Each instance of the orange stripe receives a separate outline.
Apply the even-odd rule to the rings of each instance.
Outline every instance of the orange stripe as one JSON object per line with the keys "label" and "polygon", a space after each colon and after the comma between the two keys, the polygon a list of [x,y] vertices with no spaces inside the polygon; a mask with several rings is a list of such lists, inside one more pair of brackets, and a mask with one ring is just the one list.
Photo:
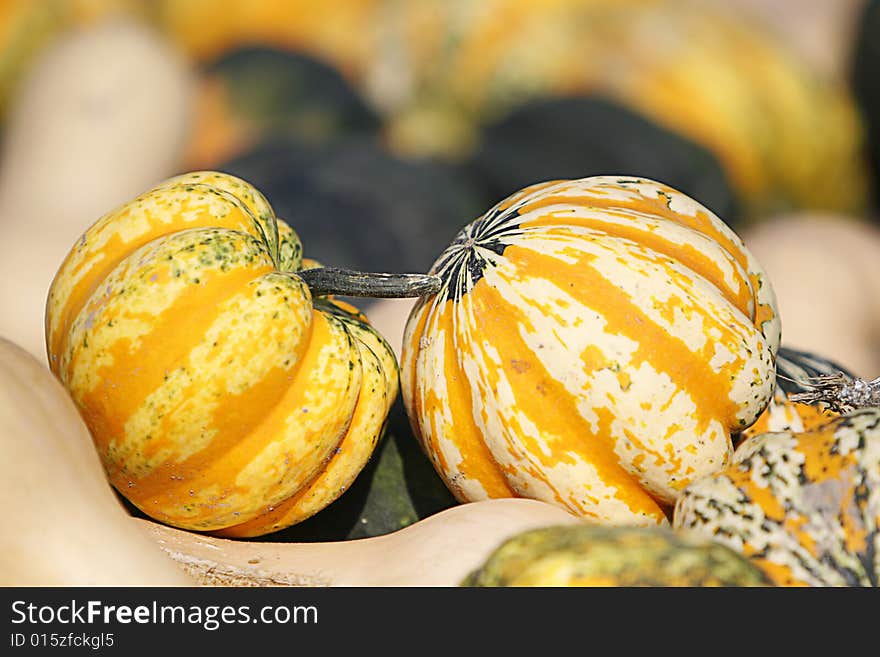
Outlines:
{"label": "orange stripe", "polygon": [[[97,373],[98,385],[91,390],[70,390],[79,401],[81,412],[95,439],[98,448],[103,451],[111,440],[120,440],[125,435],[124,427],[129,418],[164,381],[167,374],[184,364],[192,348],[201,341],[207,328],[214,322],[221,311],[221,302],[247,288],[261,271],[247,268],[234,268],[225,272],[212,270],[209,284],[191,285],[159,316],[149,315],[142,317],[152,325],[150,331],[140,337],[137,348],[133,348],[131,340],[125,338],[118,340],[109,348],[113,362],[100,368]],[[91,359],[93,355],[86,350],[82,343],[73,345],[68,373],[77,368],[81,358]],[[116,305],[116,312],[106,308],[96,316],[95,322],[101,324],[116,319],[123,313],[131,317],[124,306]],[[271,406],[273,400],[265,400]]]}
{"label": "orange stripe", "polygon": [[[173,522],[175,509],[193,503],[189,490],[200,491],[217,483],[230,482],[217,499],[196,516],[186,516],[189,526],[197,525],[201,519],[215,517],[217,512],[213,507],[233,495],[245,496],[251,506],[250,517],[254,517],[262,506],[261,502],[268,496],[279,502],[313,479],[342,438],[350,422],[352,409],[341,404],[331,417],[315,426],[306,438],[306,443],[316,443],[309,460],[285,465],[286,481],[270,481],[266,483],[279,487],[273,491],[249,491],[232,485],[241,471],[269,444],[285,435],[285,425],[291,413],[299,413],[306,404],[306,392],[315,392],[315,386],[322,384],[327,395],[344,397],[354,381],[320,381],[317,377],[317,359],[321,350],[332,337],[328,322],[321,313],[314,313],[311,341],[295,373],[274,370],[268,377],[240,395],[226,397],[214,416],[212,427],[218,429],[218,434],[205,449],[179,462],[169,461],[156,468],[148,475],[136,480],[134,489],[126,489],[127,479],[123,477],[113,483],[134,494],[130,499],[151,516]],[[244,411],[246,422],[251,421],[253,427],[241,429],[237,423],[242,413],[237,406],[251,403],[256,410]],[[276,400],[271,408],[266,408],[265,393]],[[212,524],[201,529],[215,529],[218,525]]]}
{"label": "orange stripe", "polygon": [[[541,428],[541,438],[550,446],[551,454],[545,454],[542,444],[527,436],[525,430],[511,417],[503,417],[503,423],[520,444],[514,447],[514,458],[519,461],[536,461],[545,468],[551,468],[560,463],[577,463],[572,453],[594,466],[600,479],[615,491],[615,496],[635,513],[662,519],[663,514],[659,506],[632,476],[620,467],[619,458],[614,452],[614,440],[611,427],[614,417],[610,410],[600,407],[594,409],[600,419],[596,431],[578,410],[578,398],[566,390],[555,372],[549,372],[520,334],[520,327],[532,328],[521,309],[505,300],[498,291],[481,279],[468,296],[474,308],[474,332],[478,335],[491,335],[493,346],[503,358],[500,369],[511,386],[515,399],[515,407]],[[552,480],[539,468],[531,467],[528,472],[555,490]],[[488,382],[495,389],[500,378],[495,371],[488,371]],[[557,499],[564,504],[572,500],[562,500],[557,490]],[[579,499],[576,507],[586,510]]]}
{"label": "orange stripe", "polygon": [[[441,413],[445,406],[453,419],[452,424],[437,428],[432,446],[448,478],[449,466],[444,462],[439,446],[440,440],[449,440],[453,442],[463,458],[456,468],[468,479],[479,482],[490,498],[516,496],[489,448],[485,438],[473,419],[474,412],[469,383],[459,363],[459,356],[468,357],[456,348],[453,327],[453,314],[456,310],[456,303],[447,300],[436,312],[438,323],[445,327],[444,356],[444,388],[439,392],[432,388],[426,395],[425,409],[428,414]],[[452,492],[464,502],[463,496],[452,481]]]}
{"label": "orange stripe", "polygon": [[678,390],[686,392],[695,403],[699,430],[704,432],[710,420],[718,420],[728,427],[736,427],[737,404],[729,399],[732,386],[732,379],[743,364],[742,358],[727,364],[718,372],[713,371],[704,354],[692,352],[683,341],[657,324],[625,293],[592,266],[593,256],[577,251],[580,260],[573,264],[512,244],[505,251],[505,256],[520,272],[527,272],[528,277],[544,277],[549,280],[566,281],[566,291],[586,307],[596,308],[606,322],[606,330],[611,333],[624,336],[636,342],[640,346],[632,355],[631,366],[636,369],[642,363],[647,363],[653,368],[668,375]]}
{"label": "orange stripe", "polygon": [[[576,232],[568,229],[569,225],[599,230],[608,235],[633,241],[642,248],[649,249],[673,259],[704,278],[717,288],[726,299],[748,317],[753,317],[754,294],[749,279],[734,257],[722,248],[708,256],[692,244],[683,244],[674,242],[653,231],[634,222],[624,225],[602,220],[598,218],[586,217],[560,212],[559,215],[548,215],[522,222],[521,227],[547,226],[548,230],[542,231],[542,235],[551,236],[555,233],[560,233],[576,238],[580,237]],[[724,273],[715,259],[719,256],[729,258],[736,280],[736,290],[725,281]],[[631,219],[632,215],[606,210],[605,214]],[[565,223],[561,226],[554,226],[560,221]]]}

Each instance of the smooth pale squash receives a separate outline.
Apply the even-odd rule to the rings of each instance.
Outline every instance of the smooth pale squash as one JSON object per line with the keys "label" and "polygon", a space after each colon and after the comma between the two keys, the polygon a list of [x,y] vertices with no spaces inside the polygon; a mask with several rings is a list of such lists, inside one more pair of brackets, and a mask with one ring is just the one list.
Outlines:
{"label": "smooth pale squash", "polygon": [[877,586],[880,575],[880,408],[857,410],[806,432],[765,433],[746,440],[737,449],[732,463],[725,470],[693,483],[680,495],[673,514],[675,529],[717,541],[750,558],[780,586]]}
{"label": "smooth pale squash", "polygon": [[0,586],[187,586],[195,583],[156,547],[154,543],[132,529],[131,520],[108,485],[88,432],[68,394],[47,368],[32,355],[6,338],[0,338],[0,450],[0,494],[4,503],[4,527],[0,537]]}
{"label": "smooth pale squash", "polygon": [[554,506],[532,500],[504,499],[459,505],[440,512],[393,533],[355,540],[317,543],[294,543],[237,541],[194,534],[141,519],[132,520],[199,583],[207,585],[253,586],[457,586],[465,576],[482,563],[499,544],[518,533],[534,528],[580,523],[576,517]]}
{"label": "smooth pale squash", "polygon": [[19,89],[19,85],[43,50],[55,40],[64,38],[64,32],[88,26],[112,15],[124,13],[130,16],[142,16],[145,8],[140,0],[41,0],[37,2],[30,0],[3,0],[0,4],[0,125],[4,121],[7,108]]}
{"label": "smooth pale squash", "polygon": [[67,388],[91,432],[112,485],[148,516],[175,526],[240,536],[259,535],[297,523],[332,502],[348,487],[372,453],[398,388],[397,362],[390,348],[354,308],[324,297],[314,297],[301,272],[301,246],[295,233],[276,216],[261,193],[241,179],[214,172],[196,172],[172,178],[101,218],[77,241],[52,282],[46,309],[46,332],[50,367]]}
{"label": "smooth pale squash", "polygon": [[15,310],[0,317],[0,332],[45,362],[44,319],[47,292],[59,265],[76,239],[101,215],[176,171],[190,121],[191,72],[172,46],[142,24],[116,18],[66,32],[42,50],[18,85],[5,120],[0,162],[0,305]]}
{"label": "smooth pale squash", "polygon": [[472,587],[518,587],[527,586],[550,587],[675,587],[768,586],[771,582],[761,570],[733,550],[709,540],[678,536],[670,528],[648,527],[607,527],[585,524],[541,528],[525,531],[509,539],[496,549],[483,564],[462,581],[462,585]]}
{"label": "smooth pale squash", "polygon": [[401,390],[416,434],[452,493],[462,502],[501,497],[529,497],[557,504],[579,515],[607,523],[649,525],[666,523],[665,512],[686,485],[727,465],[732,451],[731,434],[751,425],[768,404],[773,390],[779,326],[771,284],[739,238],[709,210],[668,186],[644,179],[604,176],[538,184],[513,194],[464,229],[431,268],[444,281],[440,293],[419,299],[409,317],[402,347]]}
{"label": "smooth pale squash", "polygon": [[166,586],[219,585],[454,586],[502,541],[519,532],[536,527],[578,522],[577,518],[553,506],[530,500],[499,500],[453,507],[387,536],[359,540],[301,544],[258,542],[217,538],[175,529],[127,514],[107,481],[88,431],[66,391],[46,367],[17,345],[0,337],[0,441],[4,458],[0,466],[0,491],[6,504],[4,530],[0,539],[0,586]]}

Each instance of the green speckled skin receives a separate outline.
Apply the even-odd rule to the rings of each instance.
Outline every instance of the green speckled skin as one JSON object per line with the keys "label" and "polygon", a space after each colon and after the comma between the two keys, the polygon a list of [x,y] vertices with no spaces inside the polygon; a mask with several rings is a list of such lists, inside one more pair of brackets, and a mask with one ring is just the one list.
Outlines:
{"label": "green speckled skin", "polygon": [[730,466],[687,487],[676,503],[673,525],[677,531],[725,544],[751,560],[781,586],[877,587],[880,576],[880,408],[869,408],[845,414],[809,431],[770,432],[751,437],[738,446]]}
{"label": "green speckled skin", "polygon": [[544,528],[525,532],[506,541],[477,569],[462,582],[462,586],[479,587],[510,587],[521,586],[554,587],[735,587],[767,586],[771,583],[762,572],[732,550],[719,544],[685,538],[666,528],[616,527],[593,525],[575,525]]}

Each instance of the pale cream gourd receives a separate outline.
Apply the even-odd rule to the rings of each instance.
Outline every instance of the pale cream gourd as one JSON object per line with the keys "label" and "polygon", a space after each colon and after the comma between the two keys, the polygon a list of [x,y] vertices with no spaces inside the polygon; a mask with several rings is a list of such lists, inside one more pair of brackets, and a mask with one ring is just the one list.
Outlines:
{"label": "pale cream gourd", "polygon": [[239,586],[455,586],[502,541],[519,532],[538,527],[580,522],[573,515],[541,501],[505,499],[457,506],[390,534],[353,541],[302,543],[249,542],[210,537],[131,517],[111,491],[85,426],[60,383],[34,357],[10,341],[0,338],[0,448],[3,454],[0,494],[6,503],[6,521],[0,542],[0,586],[183,586],[196,584]]}
{"label": "pale cream gourd", "polygon": [[8,310],[0,320],[0,335],[11,339],[41,360],[46,359],[43,322],[46,296],[51,280],[72,243],[101,215],[176,171],[189,127],[193,75],[185,61],[158,35],[133,19],[111,18],[62,34],[38,56],[17,88],[5,122],[0,167],[0,303]]}
{"label": "pale cream gourd", "polygon": [[315,543],[245,542],[199,535],[139,519],[133,520],[199,583],[208,585],[259,586],[456,586],[502,542],[522,531],[556,525],[579,524],[579,519],[563,510],[543,502],[525,499],[497,499],[459,505],[438,513],[393,533],[357,540]]}
{"label": "pale cream gourd", "polygon": [[106,479],[87,430],[70,398],[48,369],[20,347],[0,337],[0,479],[0,498],[4,503],[4,526],[0,538],[0,586],[190,586],[194,582],[151,541],[131,528],[131,518],[114,495]]}

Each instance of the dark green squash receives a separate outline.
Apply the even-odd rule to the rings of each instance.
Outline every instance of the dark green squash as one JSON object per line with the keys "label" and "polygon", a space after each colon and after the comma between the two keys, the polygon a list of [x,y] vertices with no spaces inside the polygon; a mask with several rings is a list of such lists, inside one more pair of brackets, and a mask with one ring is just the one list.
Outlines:
{"label": "dark green squash", "polygon": [[294,139],[313,144],[320,144],[353,134],[376,134],[381,124],[380,118],[355,87],[331,64],[304,53],[285,50],[265,45],[254,45],[234,49],[205,64],[199,72],[195,121],[186,156],[187,166],[192,169],[215,168],[220,162],[243,153],[263,140]]}
{"label": "dark green squash", "polygon": [[310,144],[302,141],[277,139],[263,143],[222,165],[221,169],[250,181],[270,198],[278,216],[295,221],[298,234],[309,247],[306,256],[322,262],[363,271],[427,271],[436,257],[439,247],[452,239],[466,222],[482,210],[487,199],[464,173],[454,165],[431,161],[403,159],[389,154],[378,140],[367,136],[353,136],[323,144]]}
{"label": "dark green squash", "polygon": [[708,149],[670,130],[663,128],[629,108],[600,97],[583,96],[536,100],[519,107],[500,120],[486,126],[481,133],[480,145],[469,164],[483,187],[496,200],[535,182],[558,179],[576,179],[594,175],[610,175],[623,174],[660,181],[699,201],[729,223],[735,223],[739,215],[739,201],[720,163]]}
{"label": "dark green squash", "polygon": [[851,84],[866,131],[866,156],[868,161],[873,205],[874,210],[880,209],[880,0],[865,0],[857,27],[851,59]]}

